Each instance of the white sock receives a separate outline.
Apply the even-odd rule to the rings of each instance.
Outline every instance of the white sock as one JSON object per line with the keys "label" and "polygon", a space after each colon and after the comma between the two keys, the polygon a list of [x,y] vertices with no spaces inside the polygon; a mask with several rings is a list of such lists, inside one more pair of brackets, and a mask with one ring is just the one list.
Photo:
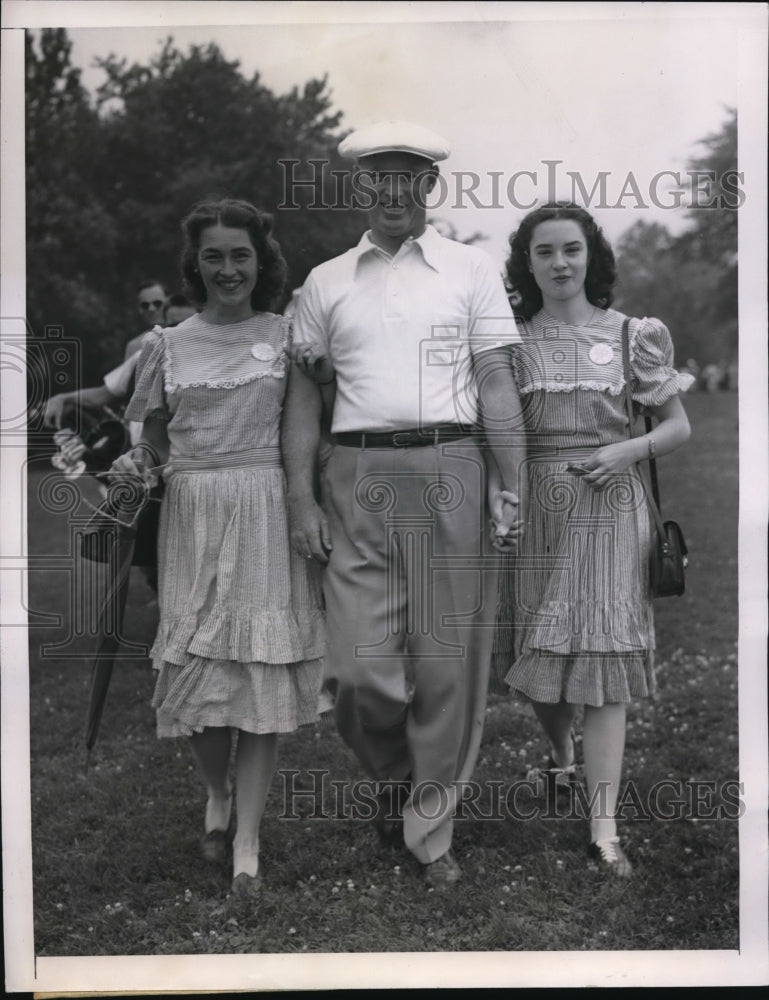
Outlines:
{"label": "white sock", "polygon": [[590,824],[591,843],[611,839],[617,837],[617,828],[615,818],[602,818],[600,819],[591,819]]}
{"label": "white sock", "polygon": [[244,849],[238,846],[237,839],[233,845],[233,878],[239,874],[244,873],[252,877],[256,876],[259,866],[259,857],[258,842],[255,848],[251,845],[248,849]]}

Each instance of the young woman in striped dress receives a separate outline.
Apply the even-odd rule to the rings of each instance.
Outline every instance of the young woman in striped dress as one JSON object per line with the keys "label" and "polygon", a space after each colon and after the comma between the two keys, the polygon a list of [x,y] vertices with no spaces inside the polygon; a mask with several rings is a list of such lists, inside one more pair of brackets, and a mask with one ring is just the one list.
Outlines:
{"label": "young woman in striped dress", "polygon": [[259,829],[276,763],[277,735],[315,720],[321,675],[323,622],[317,566],[296,556],[289,545],[284,478],[279,449],[279,427],[288,367],[288,321],[267,310],[282,290],[287,267],[271,234],[271,219],[246,202],[229,200],[198,204],[181,225],[185,239],[181,270],[201,312],[172,329],[156,329],[148,338],[139,361],[136,388],[126,415],[144,423],[142,441],[112,466],[119,473],[146,476],[161,466],[167,487],[161,511],[159,537],[159,629],[150,655],[158,674],[153,702],[159,737],[188,736],[208,793],[201,849],[206,860],[225,861],[233,803],[230,762],[233,733],[237,732],[234,772],[235,831],[233,845],[233,892],[251,894],[259,885]]}
{"label": "young woman in striped dress", "polygon": [[583,754],[590,814],[589,853],[605,868],[623,877],[631,873],[631,865],[619,842],[615,818],[624,754],[626,705],[654,691],[654,627],[647,568],[651,533],[649,511],[636,464],[653,453],[660,457],[686,442],[690,428],[678,394],[684,387],[673,365],[673,348],[668,329],[657,319],[631,319],[629,330],[632,398],[659,419],[652,433],[629,439],[625,400],[621,332],[624,315],[610,308],[615,274],[614,254],[590,214],[576,205],[549,204],[531,212],[512,236],[506,275],[520,302],[515,308],[523,343],[514,350],[514,368],[522,403],[527,440],[528,504],[526,528],[501,597],[500,622],[515,626],[515,658],[505,678],[514,694],[530,701],[551,745],[549,768],[555,777],[572,776],[575,762],[573,727],[577,711],[583,709]]}

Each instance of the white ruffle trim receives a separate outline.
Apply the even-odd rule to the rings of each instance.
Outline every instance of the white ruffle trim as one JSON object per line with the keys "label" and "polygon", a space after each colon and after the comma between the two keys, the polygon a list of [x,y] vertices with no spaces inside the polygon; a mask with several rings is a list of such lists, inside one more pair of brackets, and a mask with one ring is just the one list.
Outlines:
{"label": "white ruffle trim", "polygon": [[544,380],[529,383],[523,386],[519,386],[519,393],[526,394],[538,391],[543,391],[551,393],[565,393],[580,390],[606,392],[614,396],[618,396],[624,392],[624,380],[618,385],[610,383],[591,380],[583,380],[572,382]]}
{"label": "white ruffle trim", "polygon": [[271,377],[278,379],[285,379],[285,371],[281,372],[266,371],[257,373],[231,380],[213,381],[209,380],[184,383],[178,383],[172,384],[168,382],[165,383],[166,391],[170,392],[180,388],[202,387],[213,388],[234,388],[262,378]]}
{"label": "white ruffle trim", "polygon": [[219,380],[205,380],[186,382],[172,382],[166,364],[164,386],[167,393],[171,393],[179,389],[199,387],[230,389],[248,384],[256,380],[268,377],[279,379],[285,378],[286,374],[285,366],[280,370],[267,370],[253,373],[233,379]]}

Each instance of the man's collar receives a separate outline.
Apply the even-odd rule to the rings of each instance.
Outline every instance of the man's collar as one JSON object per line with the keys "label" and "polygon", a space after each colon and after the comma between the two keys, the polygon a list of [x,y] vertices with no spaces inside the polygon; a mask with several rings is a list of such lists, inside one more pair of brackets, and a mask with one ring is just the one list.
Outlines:
{"label": "man's collar", "polygon": [[[440,271],[441,246],[443,239],[434,227],[428,224],[422,234],[418,238],[410,237],[404,243],[418,245],[426,263],[436,271]],[[388,253],[372,241],[370,229],[364,233],[359,242],[352,250],[355,255],[355,267],[367,253],[377,253],[384,254]]]}

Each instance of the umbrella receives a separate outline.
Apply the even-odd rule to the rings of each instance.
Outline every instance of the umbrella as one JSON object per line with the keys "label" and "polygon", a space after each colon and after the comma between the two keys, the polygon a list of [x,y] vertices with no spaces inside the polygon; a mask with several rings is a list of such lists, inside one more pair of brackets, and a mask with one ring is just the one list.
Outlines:
{"label": "umbrella", "polygon": [[85,558],[105,564],[105,589],[98,612],[97,627],[99,638],[92,665],[85,743],[89,754],[96,742],[107,694],[119,648],[127,598],[131,567],[133,563],[140,516],[148,504],[159,502],[150,493],[148,485],[134,477],[116,480],[109,490],[107,500],[98,508],[83,536],[82,554]]}
{"label": "umbrella", "polygon": [[[163,488],[157,477],[158,469],[151,469],[149,483],[134,477],[110,475],[111,483],[105,501],[96,509],[83,535],[81,552],[84,558],[105,566],[105,587],[97,615],[98,644],[93,658],[85,742],[89,754],[96,742],[108,689],[121,641],[121,636],[132,564],[147,566],[155,564],[159,506]],[[77,478],[85,473],[100,477],[106,474],[113,461],[131,445],[127,427],[111,410],[104,408],[97,418],[85,417],[85,427],[82,438],[73,427],[64,427],[53,436],[59,450],[50,460],[67,478]]]}
{"label": "umbrella", "polygon": [[114,539],[106,565],[106,590],[98,614],[98,629],[99,639],[92,666],[85,741],[88,752],[92,749],[96,741],[120,640],[124,616],[135,541],[135,531],[119,528],[114,532]]}

